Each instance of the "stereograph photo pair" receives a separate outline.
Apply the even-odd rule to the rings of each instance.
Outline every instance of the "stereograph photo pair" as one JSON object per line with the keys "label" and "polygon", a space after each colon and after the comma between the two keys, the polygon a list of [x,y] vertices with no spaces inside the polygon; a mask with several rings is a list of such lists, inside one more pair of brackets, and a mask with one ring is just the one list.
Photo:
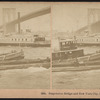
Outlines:
{"label": "stereograph photo pair", "polygon": [[0,98],[41,98],[100,98],[100,69],[100,27],[100,3],[98,2],[40,2],[0,2],[0,90]]}

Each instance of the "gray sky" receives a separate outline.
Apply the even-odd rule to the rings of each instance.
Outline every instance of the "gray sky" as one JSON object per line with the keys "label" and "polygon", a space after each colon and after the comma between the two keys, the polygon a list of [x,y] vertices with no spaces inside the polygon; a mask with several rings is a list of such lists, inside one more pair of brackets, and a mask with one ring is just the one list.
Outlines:
{"label": "gray sky", "polygon": [[100,10],[100,4],[99,2],[95,3],[91,3],[89,2],[85,3],[81,3],[75,2],[77,3],[73,3],[69,2],[71,3],[63,3],[55,4],[52,9],[53,9],[52,13],[53,25],[53,29],[56,30],[61,31],[65,31],[69,30],[69,31],[78,29],[79,28],[83,26],[87,25],[87,9],[90,8],[99,8]]}

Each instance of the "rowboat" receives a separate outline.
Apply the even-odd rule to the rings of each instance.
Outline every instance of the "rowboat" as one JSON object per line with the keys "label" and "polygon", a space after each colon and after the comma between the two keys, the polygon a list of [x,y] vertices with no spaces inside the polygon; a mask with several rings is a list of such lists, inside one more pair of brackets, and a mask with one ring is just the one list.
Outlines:
{"label": "rowboat", "polygon": [[25,59],[24,58],[24,54],[23,50],[19,51],[13,50],[15,51],[12,51],[8,53],[6,53],[0,54],[0,61],[15,60]]}

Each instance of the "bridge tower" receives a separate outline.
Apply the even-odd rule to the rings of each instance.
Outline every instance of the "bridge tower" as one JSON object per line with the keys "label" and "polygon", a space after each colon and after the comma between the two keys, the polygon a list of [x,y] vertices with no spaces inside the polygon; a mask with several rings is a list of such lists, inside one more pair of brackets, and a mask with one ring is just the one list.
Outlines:
{"label": "bridge tower", "polygon": [[3,28],[4,34],[11,33],[11,32],[15,32],[16,30],[16,26],[14,25],[10,25],[12,24],[8,25],[8,23],[16,19],[16,9],[14,8],[3,8]]}
{"label": "bridge tower", "polygon": [[97,26],[96,25],[94,29],[91,25],[91,24],[95,23],[99,21],[100,21],[100,9],[94,8],[89,8],[88,11],[88,28],[89,34],[95,33],[99,32],[97,30],[99,29],[95,29],[99,27]]}

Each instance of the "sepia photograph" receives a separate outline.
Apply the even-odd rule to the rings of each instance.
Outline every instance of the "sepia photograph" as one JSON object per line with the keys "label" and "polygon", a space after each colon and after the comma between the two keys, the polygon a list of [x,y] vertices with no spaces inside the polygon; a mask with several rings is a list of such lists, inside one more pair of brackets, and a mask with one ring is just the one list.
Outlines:
{"label": "sepia photograph", "polygon": [[51,30],[50,24],[51,24],[50,20],[50,15],[51,11],[50,4],[44,4],[28,2],[0,2],[0,89],[49,89],[50,87],[50,48],[51,44],[50,39],[50,28]]}
{"label": "sepia photograph", "polygon": [[62,3],[53,5],[52,10],[52,26],[53,30],[52,35],[52,83],[53,89],[100,89],[100,3],[82,3],[71,2],[67,3]]}
{"label": "sepia photograph", "polygon": [[0,2],[0,98],[96,98],[100,97],[100,3],[98,2],[30,2]]}

